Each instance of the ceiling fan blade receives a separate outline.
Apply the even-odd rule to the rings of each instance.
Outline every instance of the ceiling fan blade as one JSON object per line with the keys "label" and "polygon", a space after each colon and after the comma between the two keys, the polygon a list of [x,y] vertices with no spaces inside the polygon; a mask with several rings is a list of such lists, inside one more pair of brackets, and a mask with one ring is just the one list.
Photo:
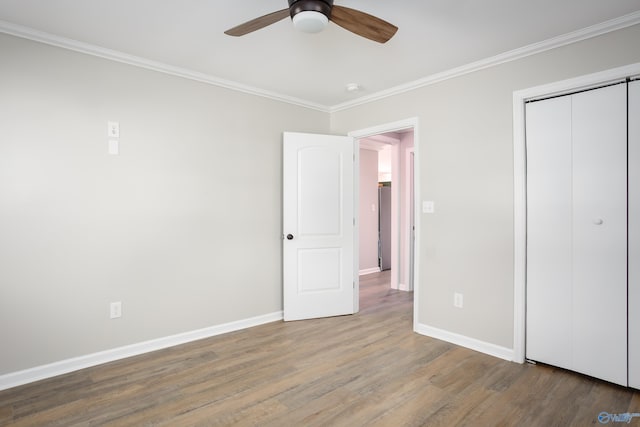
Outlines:
{"label": "ceiling fan blade", "polygon": [[225,34],[232,36],[242,36],[265,27],[290,16],[288,8],[265,15],[244,23],[225,31]]}
{"label": "ceiling fan blade", "polygon": [[334,5],[331,14],[331,21],[349,31],[361,36],[380,43],[385,43],[392,38],[398,29],[397,27],[379,18],[357,10],[341,6]]}

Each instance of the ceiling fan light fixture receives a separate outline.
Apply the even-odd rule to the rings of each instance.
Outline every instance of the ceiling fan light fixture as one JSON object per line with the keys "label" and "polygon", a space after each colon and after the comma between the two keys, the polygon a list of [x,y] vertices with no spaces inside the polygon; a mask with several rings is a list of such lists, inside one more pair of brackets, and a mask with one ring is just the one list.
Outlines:
{"label": "ceiling fan light fixture", "polygon": [[327,16],[320,12],[314,11],[302,11],[294,15],[292,19],[294,27],[298,30],[307,33],[317,33],[322,31],[328,24],[329,20]]}
{"label": "ceiling fan light fixture", "polygon": [[399,28],[379,18],[356,9],[340,6],[334,6],[334,0],[288,0],[289,7],[259,17],[227,30],[225,34],[236,37],[250,33],[275,23],[284,19],[289,15],[295,28],[300,31],[308,33],[316,33],[322,31],[330,21],[348,31],[378,43],[385,43],[392,38]]}

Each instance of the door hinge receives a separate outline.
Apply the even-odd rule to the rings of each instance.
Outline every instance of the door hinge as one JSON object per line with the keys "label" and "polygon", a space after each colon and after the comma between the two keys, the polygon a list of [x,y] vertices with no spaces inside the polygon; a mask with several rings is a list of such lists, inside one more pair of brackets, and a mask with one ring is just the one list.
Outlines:
{"label": "door hinge", "polygon": [[354,217],[353,219],[353,226],[355,227],[356,222]]}

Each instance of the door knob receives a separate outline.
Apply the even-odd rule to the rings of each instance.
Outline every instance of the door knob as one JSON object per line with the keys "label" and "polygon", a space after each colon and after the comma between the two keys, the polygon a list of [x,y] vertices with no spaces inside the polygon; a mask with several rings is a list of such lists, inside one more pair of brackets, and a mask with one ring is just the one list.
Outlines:
{"label": "door knob", "polygon": [[601,225],[603,224],[603,220],[601,219],[594,219],[593,222],[593,224],[597,225]]}
{"label": "door knob", "polygon": [[286,238],[289,240],[291,240],[295,237],[291,234],[287,234]]}

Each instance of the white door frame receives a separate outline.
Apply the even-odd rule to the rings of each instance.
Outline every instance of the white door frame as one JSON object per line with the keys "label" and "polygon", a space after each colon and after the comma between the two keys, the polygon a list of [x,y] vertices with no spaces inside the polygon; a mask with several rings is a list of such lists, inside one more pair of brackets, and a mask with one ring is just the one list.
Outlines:
{"label": "white door frame", "polygon": [[[405,229],[400,231],[404,236],[409,247],[409,251],[405,262],[406,264],[404,268],[408,274],[406,278],[405,290],[410,291],[414,290],[414,282],[412,274],[412,270],[415,264],[415,242],[412,238],[414,231],[409,228],[412,224],[412,213],[414,222],[416,218],[415,211],[415,167],[411,167],[412,155],[415,166],[415,146],[406,150],[405,165],[405,178],[404,182],[407,184],[404,190],[405,194],[405,200],[409,201],[413,201],[404,212],[405,224]],[[411,211],[412,207],[414,212]]]}
{"label": "white door frame", "polygon": [[[381,134],[386,133],[409,129],[413,129],[414,135],[414,160],[415,164],[419,164],[419,134],[418,117],[406,119],[350,132],[347,135],[354,138],[356,161],[354,176],[355,184],[354,182],[356,202],[359,200],[359,143],[359,139]],[[418,203],[417,198],[420,193],[419,188],[419,167],[414,167],[414,218],[416,230],[416,235],[419,235],[420,225],[420,217],[417,211]],[[414,285],[414,331],[417,324],[419,286]],[[413,276],[415,284],[419,284],[419,261],[414,263],[414,267]],[[419,254],[420,238],[415,238],[414,255],[415,260],[420,260]],[[359,224],[359,211],[355,208],[356,224]],[[357,289],[355,298],[357,299],[359,295],[359,282],[357,281]],[[357,262],[359,254],[356,252],[355,257]],[[399,261],[396,259],[394,265],[399,265]],[[395,258],[400,255],[398,250]],[[356,267],[355,272],[359,271]],[[395,219],[399,221],[399,217]],[[355,232],[359,232],[357,228]]]}
{"label": "white door frame", "polygon": [[523,363],[525,359],[525,347],[526,273],[526,157],[525,134],[525,102],[532,99],[559,95],[605,84],[614,82],[640,73],[640,62],[629,65],[548,84],[520,90],[513,93],[513,118],[514,190],[514,337],[513,362]]}

